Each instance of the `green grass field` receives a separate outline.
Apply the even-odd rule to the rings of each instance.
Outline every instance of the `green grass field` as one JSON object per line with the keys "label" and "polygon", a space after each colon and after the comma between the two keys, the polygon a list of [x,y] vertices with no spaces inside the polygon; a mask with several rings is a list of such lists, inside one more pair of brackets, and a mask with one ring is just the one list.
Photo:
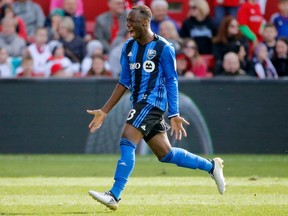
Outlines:
{"label": "green grass field", "polygon": [[224,172],[227,184],[226,192],[223,196],[218,194],[214,181],[204,172],[180,168],[173,165],[160,163],[152,156],[137,156],[135,169],[123,195],[118,211],[113,212],[95,201],[86,192],[91,189],[102,191],[109,189],[113,182],[114,168],[119,156],[109,155],[0,155],[0,215],[124,215],[154,215],[158,216],[163,215],[199,215],[203,216],[210,215],[249,215],[253,216],[264,215],[270,215],[281,216],[288,215],[288,155],[221,155],[225,162]]}

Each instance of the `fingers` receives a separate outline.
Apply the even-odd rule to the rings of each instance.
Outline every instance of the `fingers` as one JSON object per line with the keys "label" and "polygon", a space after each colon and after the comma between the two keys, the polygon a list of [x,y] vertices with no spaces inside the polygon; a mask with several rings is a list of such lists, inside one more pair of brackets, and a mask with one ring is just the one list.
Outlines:
{"label": "fingers", "polygon": [[174,132],[174,129],[172,127],[170,135],[173,136]]}
{"label": "fingers", "polygon": [[91,133],[93,133],[99,128],[100,128],[101,125],[94,125],[90,130]]}
{"label": "fingers", "polygon": [[185,129],[183,128],[182,130],[184,137],[187,137],[187,133]]}
{"label": "fingers", "polygon": [[191,124],[183,118],[182,119],[182,123],[186,123],[184,124],[189,125]]}
{"label": "fingers", "polygon": [[87,110],[87,113],[90,114],[94,114],[94,111],[90,110]]}
{"label": "fingers", "polygon": [[91,122],[88,126],[89,130],[90,129],[93,127],[94,123],[94,121],[91,121]]}
{"label": "fingers", "polygon": [[185,129],[182,127],[180,127],[182,128],[178,130],[172,129],[171,130],[171,135],[172,137],[174,133],[175,135],[176,140],[181,140],[182,139],[182,135],[185,137],[187,137],[187,133]]}
{"label": "fingers", "polygon": [[101,124],[94,122],[94,120],[89,124],[88,128],[89,127],[91,133],[94,133],[96,130],[100,128],[102,124]]}

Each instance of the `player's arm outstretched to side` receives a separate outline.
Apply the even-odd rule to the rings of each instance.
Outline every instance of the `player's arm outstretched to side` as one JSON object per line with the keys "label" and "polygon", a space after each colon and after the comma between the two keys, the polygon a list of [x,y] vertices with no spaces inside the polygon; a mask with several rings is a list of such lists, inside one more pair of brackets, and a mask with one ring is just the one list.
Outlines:
{"label": "player's arm outstretched to side", "polygon": [[179,111],[178,89],[178,77],[176,69],[176,64],[175,51],[173,47],[171,46],[166,46],[163,51],[162,64],[164,71],[166,79],[167,101],[168,99],[168,118],[170,119],[171,125],[171,135],[175,135],[176,140],[181,140],[182,138],[182,133],[186,138],[187,134],[185,129],[182,124],[189,125],[189,121],[188,123],[184,118],[180,116]]}
{"label": "player's arm outstretched to side", "polygon": [[91,122],[88,127],[89,127],[91,133],[93,133],[98,129],[100,128],[110,110],[115,106],[124,94],[126,92],[127,88],[122,85],[118,83],[115,88],[112,94],[108,100],[102,108],[97,110],[87,110],[88,113],[95,116]]}
{"label": "player's arm outstretched to side", "polygon": [[126,90],[130,88],[130,68],[129,64],[125,50],[127,45],[127,41],[122,50],[120,62],[122,67],[122,71],[121,71],[119,83],[116,86],[113,92],[108,100],[102,108],[97,110],[87,110],[88,113],[95,116],[91,122],[88,127],[89,127],[91,133],[93,133],[98,129],[100,128],[110,110],[115,106],[124,94]]}

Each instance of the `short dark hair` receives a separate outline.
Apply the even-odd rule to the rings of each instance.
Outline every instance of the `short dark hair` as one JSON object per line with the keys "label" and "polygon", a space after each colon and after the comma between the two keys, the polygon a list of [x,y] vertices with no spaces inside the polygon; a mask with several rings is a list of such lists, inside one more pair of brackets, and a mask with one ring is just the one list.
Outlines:
{"label": "short dark hair", "polygon": [[[273,23],[269,22],[270,23],[266,23],[264,27],[265,29],[268,28],[274,28],[276,30],[278,29],[276,27]],[[288,1],[288,0],[287,0],[287,1]]]}
{"label": "short dark hair", "polygon": [[131,11],[139,11],[140,14],[144,17],[150,20],[151,20],[152,16],[152,14],[151,10],[148,6],[144,5],[135,5],[137,6],[133,6]]}

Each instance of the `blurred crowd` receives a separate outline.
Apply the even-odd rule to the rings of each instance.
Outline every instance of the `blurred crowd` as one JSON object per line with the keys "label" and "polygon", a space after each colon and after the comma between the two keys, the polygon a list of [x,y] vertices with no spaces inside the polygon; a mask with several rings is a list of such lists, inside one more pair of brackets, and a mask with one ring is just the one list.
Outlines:
{"label": "blurred crowd", "polygon": [[[117,78],[121,71],[120,56],[123,45],[129,37],[126,28],[126,15],[134,4],[145,4],[145,0],[107,0],[109,10],[95,17],[94,32],[86,32],[86,23],[83,6],[85,0],[51,0],[49,17],[45,17],[43,10],[39,5],[31,0],[0,0],[0,78],[27,77],[106,77]],[[152,31],[166,39],[174,45],[176,51],[177,71],[180,76],[189,79],[197,77],[204,78],[230,76],[253,77],[261,79],[269,78],[274,79],[288,75],[288,0],[274,0],[278,5],[279,11],[266,20],[263,15],[258,0],[214,0],[215,7],[211,10],[206,0],[189,0],[189,9],[186,19],[180,22],[169,17],[168,12],[169,6],[166,0],[152,0],[150,5],[153,15],[151,25]]]}

